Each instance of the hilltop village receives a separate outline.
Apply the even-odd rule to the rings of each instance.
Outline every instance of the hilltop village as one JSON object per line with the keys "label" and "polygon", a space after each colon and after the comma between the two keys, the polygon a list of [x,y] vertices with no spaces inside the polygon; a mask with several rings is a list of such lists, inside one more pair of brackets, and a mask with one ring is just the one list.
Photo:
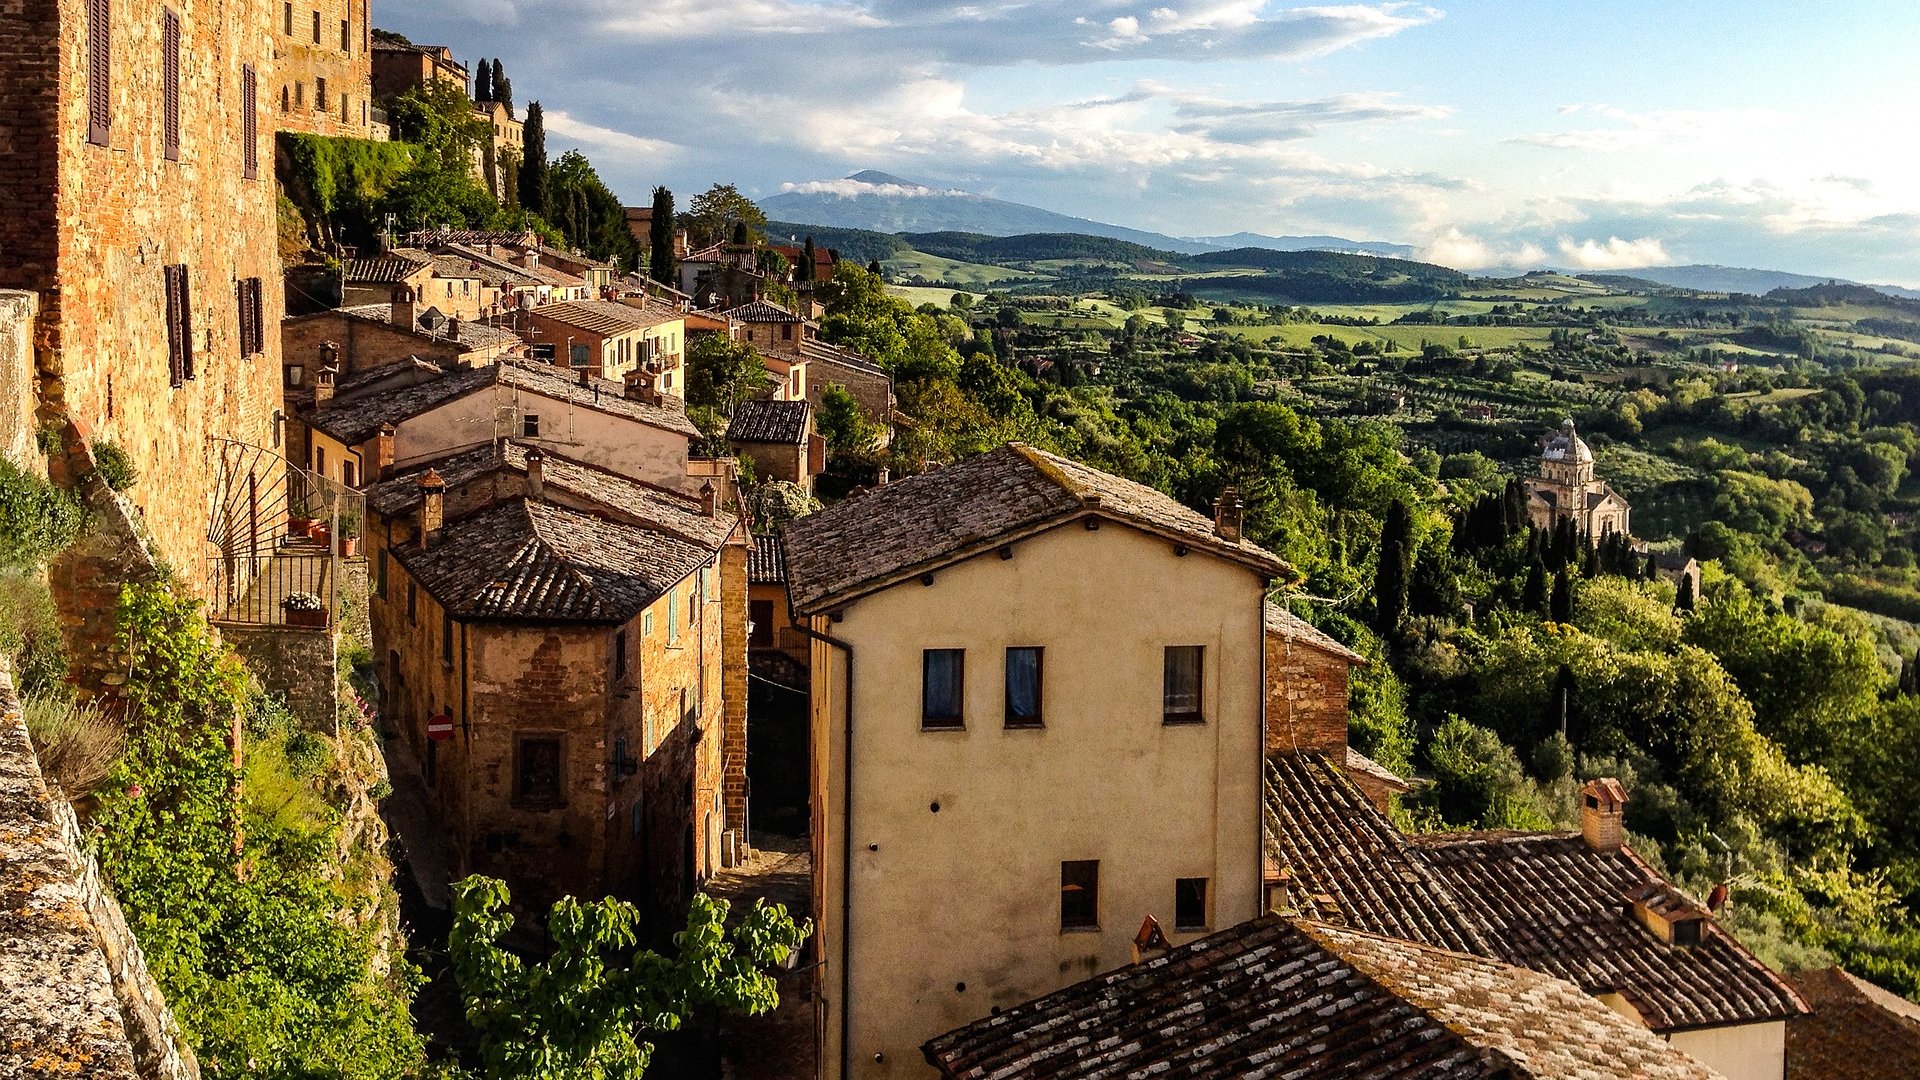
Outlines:
{"label": "hilltop village", "polygon": [[[1727,1077],[1908,1075],[1920,1059],[1920,1008],[1829,962],[1787,972],[1742,941],[1732,871],[1698,896],[1699,867],[1627,829],[1637,798],[1678,820],[1677,786],[1738,772],[1714,798],[1816,845],[1867,830],[1825,777],[1752,735],[1752,711],[1671,751],[1672,777],[1633,757],[1571,751],[1604,721],[1557,657],[1515,706],[1565,746],[1552,814],[1446,829],[1464,775],[1514,758],[1464,723],[1443,728],[1420,776],[1406,734],[1379,726],[1386,654],[1419,617],[1473,606],[1425,576],[1406,499],[1365,494],[1366,477],[1418,471],[1393,448],[1270,410],[1220,434],[1212,481],[1171,481],[1098,439],[1062,446],[1022,385],[1099,375],[1086,357],[1020,358],[1012,331],[892,299],[881,268],[770,227],[736,191],[620,201],[577,153],[548,163],[537,103],[518,104],[504,68],[376,30],[367,0],[219,0],[175,6],[91,0],[0,16],[10,212],[0,223],[0,344],[8,588],[11,614],[0,697],[0,1074],[26,1076],[639,1076],[790,1077]],[[1573,418],[1539,424],[1528,468],[1461,509],[1449,558],[1516,561],[1483,605],[1571,638],[1576,590],[1663,627],[1709,625],[1700,560],[1646,543]],[[1320,491],[1278,477],[1312,459],[1383,510],[1370,626],[1324,617],[1326,571],[1274,550]]]}

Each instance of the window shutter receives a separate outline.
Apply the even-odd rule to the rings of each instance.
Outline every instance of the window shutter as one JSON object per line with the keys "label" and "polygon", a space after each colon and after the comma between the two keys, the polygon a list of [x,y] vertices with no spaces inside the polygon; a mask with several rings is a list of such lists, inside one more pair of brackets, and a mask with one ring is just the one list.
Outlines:
{"label": "window shutter", "polygon": [[162,65],[163,69],[163,151],[165,159],[176,161],[180,158],[180,84],[181,80],[180,51],[181,39],[179,18],[173,11],[163,11]]}
{"label": "window shutter", "polygon": [[89,143],[107,146],[110,136],[111,100],[111,5],[110,0],[88,0],[88,67]]}
{"label": "window shutter", "polygon": [[257,75],[252,65],[244,65],[242,71],[242,149],[243,179],[258,179],[258,128]]}
{"label": "window shutter", "polygon": [[264,336],[265,330],[263,308],[263,283],[259,277],[249,279],[249,293],[251,308],[251,322],[253,333],[250,354],[260,354],[264,352]]}
{"label": "window shutter", "polygon": [[164,268],[166,319],[170,386],[180,387],[185,381],[185,364],[183,359],[186,336],[184,323],[183,266],[169,266]]}

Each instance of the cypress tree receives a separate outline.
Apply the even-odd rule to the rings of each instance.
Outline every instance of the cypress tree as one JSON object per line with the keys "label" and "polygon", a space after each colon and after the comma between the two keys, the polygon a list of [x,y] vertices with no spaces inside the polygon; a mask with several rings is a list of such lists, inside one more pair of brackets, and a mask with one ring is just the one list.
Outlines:
{"label": "cypress tree", "polygon": [[870,274],[877,276],[883,276],[883,269],[880,261],[876,259],[870,262],[867,269]]}
{"label": "cypress tree", "polygon": [[1696,585],[1692,573],[1687,573],[1682,576],[1678,587],[1675,606],[1678,611],[1691,613],[1696,609],[1697,601]]}
{"label": "cypress tree", "polygon": [[548,164],[544,140],[544,121],[541,105],[537,101],[529,104],[523,128],[524,155],[521,165],[519,192],[521,204],[527,210],[544,218],[549,214]]}
{"label": "cypress tree", "polygon": [[649,234],[650,273],[655,281],[671,285],[677,278],[673,238],[675,233],[674,200],[671,191],[663,186],[656,186],[652,198],[652,215]]}
{"label": "cypress tree", "polygon": [[1564,569],[1555,576],[1550,608],[1550,617],[1554,622],[1565,623],[1571,622],[1573,611],[1573,586],[1570,574]]}
{"label": "cypress tree", "polygon": [[1581,573],[1583,577],[1592,578],[1597,576],[1600,571],[1600,549],[1597,545],[1589,544],[1582,544]]}
{"label": "cypress tree", "polygon": [[479,59],[475,65],[473,79],[473,97],[476,102],[484,102],[493,100],[493,89],[492,71],[486,59]]}
{"label": "cypress tree", "polygon": [[803,282],[813,282],[817,250],[813,237],[809,236],[805,240],[800,264],[796,269],[796,280]]}
{"label": "cypress tree", "polygon": [[1375,590],[1375,628],[1382,636],[1390,639],[1396,636],[1407,607],[1411,557],[1411,523],[1407,507],[1401,500],[1395,500],[1390,506],[1383,525],[1377,555]]}
{"label": "cypress tree", "polygon": [[1571,722],[1575,679],[1569,665],[1563,664],[1558,669],[1550,699],[1553,712],[1551,719],[1561,735],[1571,741],[1572,737]]}
{"label": "cypress tree", "polygon": [[1522,609],[1529,613],[1537,615],[1543,613],[1547,598],[1546,569],[1541,559],[1536,555],[1530,564],[1521,599]]}
{"label": "cypress tree", "polygon": [[1650,582],[1658,579],[1658,565],[1656,556],[1650,553],[1647,557],[1644,569],[1644,576],[1645,580]]}
{"label": "cypress tree", "polygon": [[1527,508],[1527,494],[1523,484],[1518,479],[1510,478],[1507,482],[1504,492],[1503,503],[1505,535],[1509,537],[1516,534],[1530,523]]}
{"label": "cypress tree", "polygon": [[751,234],[747,223],[743,220],[735,223],[732,231],[731,244],[736,247],[744,247],[749,245],[751,241]]}
{"label": "cypress tree", "polygon": [[490,86],[493,97],[511,113],[512,107],[511,83],[505,74],[502,61],[496,58],[491,61],[490,76]]}

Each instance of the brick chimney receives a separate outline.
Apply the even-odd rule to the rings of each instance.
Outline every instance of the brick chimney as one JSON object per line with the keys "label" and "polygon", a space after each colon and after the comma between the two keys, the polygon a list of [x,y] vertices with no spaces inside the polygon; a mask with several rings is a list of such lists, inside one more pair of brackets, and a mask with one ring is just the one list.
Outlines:
{"label": "brick chimney", "polygon": [[384,479],[394,463],[396,429],[394,425],[389,423],[381,426],[375,440],[374,455],[374,479],[379,480]]}
{"label": "brick chimney", "polygon": [[1155,918],[1148,914],[1132,941],[1132,961],[1136,964],[1150,961],[1171,953],[1172,947]]}
{"label": "brick chimney", "polygon": [[394,325],[409,330],[416,330],[418,325],[417,298],[413,287],[402,284],[393,289],[390,317],[390,322]]}
{"label": "brick chimney", "polygon": [[331,401],[335,392],[337,373],[337,368],[329,363],[321,367],[316,375],[313,396],[315,406],[321,406]]}
{"label": "brick chimney", "polygon": [[1225,487],[1214,503],[1215,515],[1215,535],[1229,543],[1239,543],[1242,537],[1243,503],[1235,487]]}
{"label": "brick chimney", "polygon": [[431,533],[440,530],[443,521],[445,482],[435,469],[430,468],[420,478],[418,482],[422,497],[418,525],[418,539],[421,550],[427,550]]}
{"label": "brick chimney", "polygon": [[528,449],[526,454],[527,498],[535,500],[544,499],[544,453],[538,447]]}
{"label": "brick chimney", "polygon": [[699,492],[703,515],[710,517],[717,516],[717,490],[711,479],[703,482]]}
{"label": "brick chimney", "polygon": [[1588,845],[1596,852],[1607,854],[1619,853],[1624,843],[1624,806],[1628,799],[1623,787],[1616,778],[1598,778],[1590,781],[1580,789],[1581,806],[1580,810],[1581,832]]}

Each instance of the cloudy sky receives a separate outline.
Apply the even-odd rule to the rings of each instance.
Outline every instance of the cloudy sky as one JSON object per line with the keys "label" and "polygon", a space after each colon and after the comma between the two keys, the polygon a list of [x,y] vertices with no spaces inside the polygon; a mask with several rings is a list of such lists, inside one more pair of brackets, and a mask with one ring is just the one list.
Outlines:
{"label": "cloudy sky", "polygon": [[656,182],[685,196],[723,180],[759,197],[868,168],[1172,235],[1324,233],[1413,244],[1432,260],[1466,268],[1550,265],[1599,269],[1708,261],[1920,286],[1920,6],[1898,0],[1849,0],[1845,5],[1767,0],[1475,0],[1306,6],[1271,0],[416,0],[376,6],[376,22],[419,41],[452,45],[460,59],[502,56],[519,100],[542,100],[552,155],[577,144],[625,198],[639,202]]}

